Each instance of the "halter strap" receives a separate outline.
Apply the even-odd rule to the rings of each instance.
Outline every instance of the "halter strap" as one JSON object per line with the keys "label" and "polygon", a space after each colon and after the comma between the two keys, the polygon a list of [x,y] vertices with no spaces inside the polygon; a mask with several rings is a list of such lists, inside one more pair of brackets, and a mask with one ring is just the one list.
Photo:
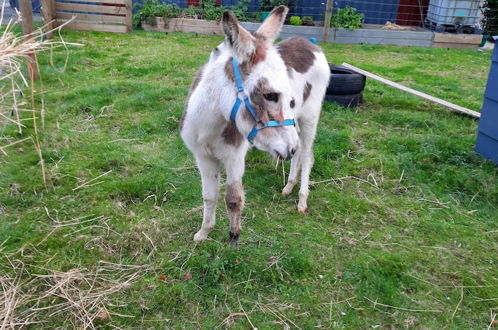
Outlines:
{"label": "halter strap", "polygon": [[295,122],[294,119],[286,119],[281,123],[278,121],[273,120],[268,122],[269,123],[264,124],[259,120],[254,109],[250,103],[250,101],[248,97],[244,91],[241,75],[237,59],[233,56],[232,64],[238,93],[237,98],[231,112],[230,116],[230,120],[235,121],[240,105],[244,102],[246,108],[255,122],[253,128],[247,137],[248,141],[252,143],[252,141],[258,132],[263,129],[269,127],[291,126],[295,126]]}

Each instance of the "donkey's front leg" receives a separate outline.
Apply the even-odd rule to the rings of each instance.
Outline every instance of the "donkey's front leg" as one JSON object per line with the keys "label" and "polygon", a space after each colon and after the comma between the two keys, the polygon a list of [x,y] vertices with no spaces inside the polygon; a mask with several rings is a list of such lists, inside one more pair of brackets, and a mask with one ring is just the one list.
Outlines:
{"label": "donkey's front leg", "polygon": [[241,225],[240,222],[245,200],[244,192],[242,184],[242,178],[244,171],[244,158],[243,156],[237,159],[232,159],[224,163],[225,164],[227,175],[225,200],[230,220],[230,229],[229,233],[230,239],[230,243],[232,246],[236,246],[238,241],[241,229]]}
{"label": "donkey's front leg", "polygon": [[318,119],[301,123],[300,145],[301,149],[300,151],[301,173],[301,184],[299,194],[298,211],[302,213],[306,212],[307,208],[307,202],[309,191],[309,178],[311,170],[313,166],[314,161],[313,148],[313,144],[316,133],[317,123]]}
{"label": "donkey's front leg", "polygon": [[294,187],[298,181],[299,177],[299,173],[301,166],[301,161],[300,159],[301,155],[300,148],[298,148],[298,149],[294,156],[292,157],[291,162],[290,170],[288,178],[288,181],[286,185],[283,189],[282,191],[282,195],[287,196],[291,194]]}
{"label": "donkey's front leg", "polygon": [[212,157],[206,156],[197,156],[196,158],[202,181],[202,190],[204,207],[202,228],[194,235],[194,242],[201,242],[206,240],[208,235],[214,227],[216,219],[215,218],[216,208],[219,191],[219,161]]}

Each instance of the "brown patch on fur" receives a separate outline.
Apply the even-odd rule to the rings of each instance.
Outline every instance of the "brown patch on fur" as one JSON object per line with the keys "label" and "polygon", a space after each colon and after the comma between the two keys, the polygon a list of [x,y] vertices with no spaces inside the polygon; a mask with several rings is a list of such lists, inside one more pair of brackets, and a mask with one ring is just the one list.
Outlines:
{"label": "brown patch on fur", "polygon": [[238,238],[240,231],[240,218],[242,210],[244,206],[244,193],[243,188],[240,182],[234,182],[226,186],[225,200],[229,215],[230,219],[230,236],[236,241]]}
{"label": "brown patch on fur", "polygon": [[236,147],[240,146],[243,140],[243,137],[238,130],[235,123],[236,122],[230,121],[227,125],[222,133],[222,136],[225,143]]}
{"label": "brown patch on fur", "polygon": [[233,57],[229,57],[231,58],[226,62],[224,69],[225,74],[229,80],[235,82],[235,78],[232,63]]}
{"label": "brown patch on fur", "polygon": [[308,82],[307,81],[303,91],[303,103],[307,100],[310,95],[312,87],[312,85]]}
{"label": "brown patch on fur", "polygon": [[260,38],[256,38],[256,48],[255,52],[251,57],[248,64],[249,68],[250,68],[263,61],[266,59],[266,45],[264,39]]}
{"label": "brown patch on fur", "polygon": [[[250,95],[250,100],[252,104],[258,118],[261,122],[266,123],[271,120],[276,120],[280,122],[284,121],[283,110],[281,104],[282,100],[279,98],[279,104],[276,112],[271,113],[267,110],[269,101],[264,98],[264,94],[272,93],[276,92],[274,90],[269,88],[269,84],[267,78],[263,78],[258,81],[256,86],[253,90]],[[247,110],[244,113],[246,119],[252,119],[252,118]]]}
{"label": "brown patch on fur", "polygon": [[296,72],[304,73],[308,71],[313,64],[315,59],[314,53],[320,51],[319,47],[308,41],[297,37],[292,38],[281,42],[277,45],[277,49],[289,71],[289,68],[293,68]]}
{"label": "brown patch on fur", "polygon": [[277,8],[273,10],[271,14],[274,15],[275,15],[281,18],[284,14],[286,11],[286,7],[284,6],[281,6],[277,7]]}
{"label": "brown patch on fur", "polygon": [[227,207],[230,211],[235,212],[239,211],[240,213],[242,206],[243,208],[243,197],[242,188],[241,184],[237,183],[233,183],[231,184],[227,184],[226,189],[225,199]]}
{"label": "brown patch on fur", "polygon": [[[233,57],[230,57],[228,61],[226,63],[224,69],[225,74],[230,81],[235,82],[235,77],[232,63]],[[239,68],[243,77],[241,78],[244,79],[244,75],[245,76],[249,74],[249,66],[245,63],[240,64],[239,62]]]}
{"label": "brown patch on fur", "polygon": [[184,111],[180,120],[180,132],[183,128],[184,122],[187,112],[188,103],[192,94],[199,84],[202,78],[202,74],[203,68],[201,68],[197,73],[191,85],[185,104]]}

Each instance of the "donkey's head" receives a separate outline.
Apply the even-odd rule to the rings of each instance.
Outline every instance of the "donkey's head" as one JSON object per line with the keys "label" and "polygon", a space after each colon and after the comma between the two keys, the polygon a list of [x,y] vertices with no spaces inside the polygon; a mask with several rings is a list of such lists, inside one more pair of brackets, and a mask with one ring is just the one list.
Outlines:
{"label": "donkey's head", "polygon": [[[256,126],[257,132],[250,141],[259,149],[268,152],[277,158],[290,159],[298,147],[299,140],[295,126],[291,124],[294,119],[293,108],[295,104],[291,91],[287,69],[281,57],[273,44],[279,33],[288,11],[284,5],[274,9],[265,21],[255,33],[251,34],[239,24],[233,13],[226,11],[223,17],[223,27],[225,35],[225,46],[229,48],[233,56],[239,63],[241,81],[243,86],[245,95],[249,97],[250,105],[254,109],[255,119],[245,104],[241,104],[239,112],[235,119],[237,127],[241,134],[250,137]],[[225,73],[237,85],[237,73],[232,60],[225,64]],[[265,124],[271,126],[262,129]],[[284,126],[277,126],[280,122]]]}

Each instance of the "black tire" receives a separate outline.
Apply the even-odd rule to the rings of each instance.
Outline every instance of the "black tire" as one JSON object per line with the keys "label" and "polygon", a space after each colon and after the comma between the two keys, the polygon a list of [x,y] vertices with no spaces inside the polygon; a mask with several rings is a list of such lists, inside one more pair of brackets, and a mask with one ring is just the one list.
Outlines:
{"label": "black tire", "polygon": [[335,66],[330,68],[331,71],[329,84],[327,88],[327,94],[336,95],[345,95],[356,94],[362,92],[365,86],[366,77],[360,74],[353,71],[340,66]]}
{"label": "black tire", "polygon": [[363,92],[362,92],[354,94],[338,95],[325,94],[325,100],[329,102],[334,102],[344,107],[346,107],[351,108],[356,107],[363,102]]}

